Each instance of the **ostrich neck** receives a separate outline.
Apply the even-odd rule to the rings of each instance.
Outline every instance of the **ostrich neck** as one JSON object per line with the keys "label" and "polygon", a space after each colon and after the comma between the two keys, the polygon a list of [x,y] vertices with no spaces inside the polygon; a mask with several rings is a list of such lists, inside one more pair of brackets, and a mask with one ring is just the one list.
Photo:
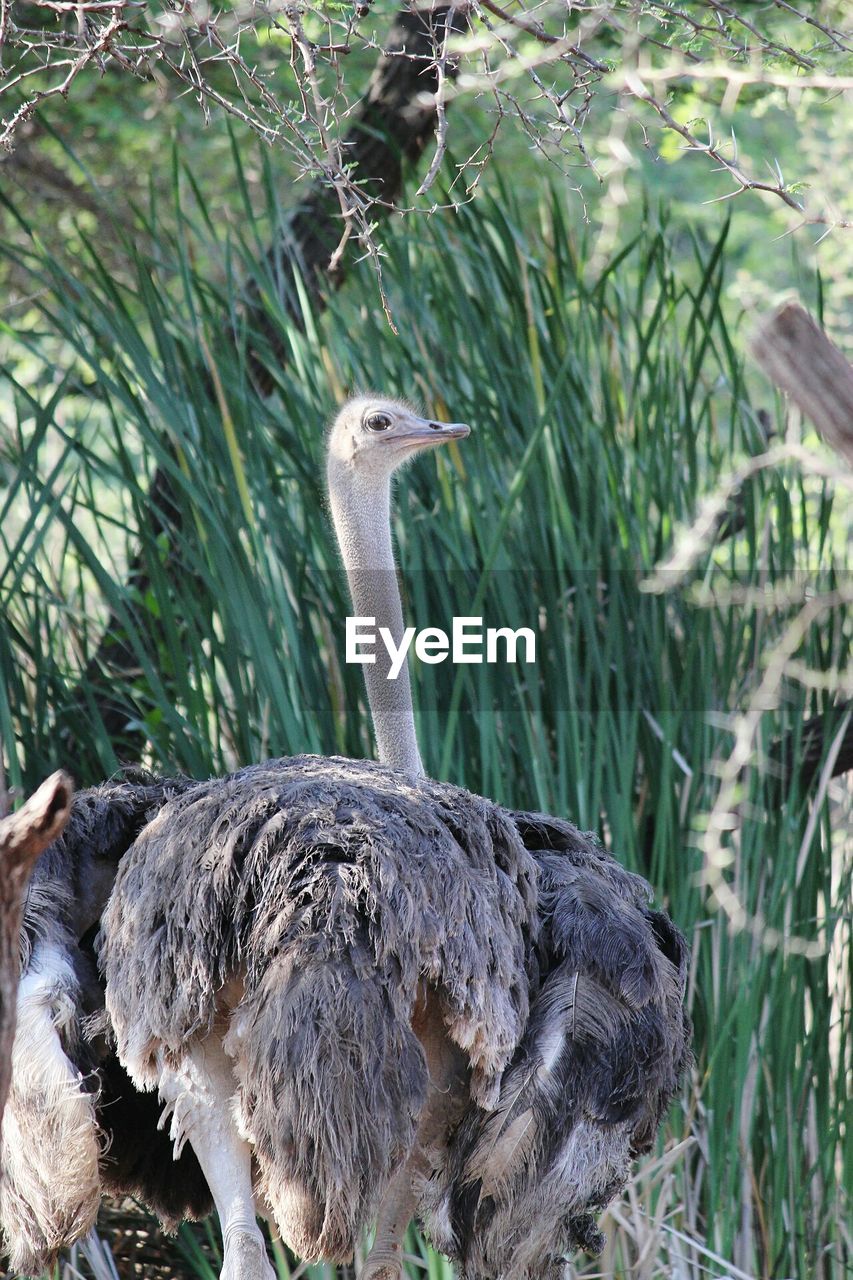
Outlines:
{"label": "ostrich neck", "polygon": [[408,664],[404,664],[396,680],[387,679],[391,661],[386,647],[379,638],[379,627],[387,628],[398,648],[402,640],[404,625],[392,544],[390,478],[365,480],[348,468],[343,478],[330,472],[329,494],[335,529],[347,575],[355,616],[375,618],[375,663],[364,665],[363,670],[380,762],[417,775],[424,773],[416,740]]}

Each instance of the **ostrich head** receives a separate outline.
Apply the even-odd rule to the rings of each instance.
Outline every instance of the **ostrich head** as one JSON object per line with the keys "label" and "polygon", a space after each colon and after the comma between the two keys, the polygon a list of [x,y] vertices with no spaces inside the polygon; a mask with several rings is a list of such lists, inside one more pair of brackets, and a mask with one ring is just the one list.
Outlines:
{"label": "ostrich head", "polygon": [[328,440],[328,466],[330,486],[341,472],[352,471],[366,480],[384,487],[394,471],[418,453],[451,440],[465,438],[469,433],[469,427],[462,423],[445,423],[421,417],[405,402],[367,395],[352,398],[341,409],[333,421]]}

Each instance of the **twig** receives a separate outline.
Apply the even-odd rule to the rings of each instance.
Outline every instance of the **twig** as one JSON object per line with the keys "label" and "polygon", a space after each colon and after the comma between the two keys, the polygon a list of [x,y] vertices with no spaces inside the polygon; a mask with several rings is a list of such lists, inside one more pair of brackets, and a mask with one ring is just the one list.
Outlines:
{"label": "twig", "polygon": [[[525,33],[533,36],[543,44],[563,44],[566,38],[549,33],[539,21],[523,18],[509,13],[493,0],[479,0],[480,4],[495,16]],[[590,56],[576,44],[570,44],[565,47],[567,52],[585,63],[600,74],[608,72],[607,65]]]}
{"label": "twig", "polygon": [[726,157],[710,135],[707,143],[701,142],[690,130],[675,119],[664,104],[647,90],[640,76],[627,77],[626,86],[633,96],[651,106],[667,127],[685,140],[690,150],[704,154],[718,163],[732,178],[736,184],[736,190],[730,196],[750,191],[760,191],[775,195],[799,214],[805,216],[802,204],[794,198],[781,182],[774,183],[758,180],[747,175],[737,162]]}
{"label": "twig", "polygon": [[422,196],[430,189],[438,173],[447,149],[447,64],[449,39],[453,31],[453,22],[456,11],[455,6],[451,5],[447,12],[440,52],[436,59],[435,66],[437,82],[434,100],[436,116],[436,146],[432,161],[425,177],[416,191],[416,196]]}
{"label": "twig", "polygon": [[842,33],[823,24],[810,14],[798,9],[786,0],[773,0],[775,6],[797,17],[802,21],[820,31],[833,44],[840,50],[846,52],[853,50],[853,44],[846,42],[842,37]]}
{"label": "twig", "polygon": [[42,103],[55,96],[66,97],[74,81],[86,65],[107,50],[116,34],[127,27],[127,23],[115,14],[96,43],[88,47],[71,65],[69,72],[60,83],[39,91],[31,98],[23,102],[16,112],[7,120],[3,122],[3,128],[0,132],[0,148],[8,149],[13,134],[20,125],[31,117]]}

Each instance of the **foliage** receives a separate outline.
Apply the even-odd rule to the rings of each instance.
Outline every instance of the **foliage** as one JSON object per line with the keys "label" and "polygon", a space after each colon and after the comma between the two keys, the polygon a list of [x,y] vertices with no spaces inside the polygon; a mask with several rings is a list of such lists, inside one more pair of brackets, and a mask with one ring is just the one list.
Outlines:
{"label": "foliage", "polygon": [[[644,151],[667,164],[687,152],[704,158],[703,174],[682,179],[703,186],[711,174],[711,199],[763,191],[786,208],[788,229],[811,221],[832,229],[853,227],[848,194],[822,162],[827,116],[846,116],[843,98],[852,89],[853,37],[845,0],[804,0],[745,6],[714,0],[609,0],[587,4],[534,0],[505,5],[496,0],[435,5],[430,53],[423,56],[424,73],[435,67],[435,144],[431,162],[409,207],[424,213],[443,201],[436,179],[453,177],[449,202],[470,199],[496,151],[530,149],[587,191],[601,183],[617,209],[627,171],[641,162]],[[353,111],[384,48],[400,61],[409,55],[391,37],[396,10],[390,0],[257,5],[229,2],[213,7],[205,0],[81,0],[31,0],[3,5],[0,33],[0,149],[25,138],[38,110],[60,131],[74,102],[66,137],[94,134],[120,165],[121,143],[153,160],[163,129],[188,121],[179,99],[189,96],[196,146],[208,147],[197,125],[223,115],[276,149],[291,179],[313,177],[332,185],[348,230],[373,247],[375,206],[368,175],[350,173],[346,141]],[[755,143],[753,120],[778,109],[799,122],[800,154],[787,144],[781,157],[766,136]],[[133,126],[127,93],[133,93],[137,117],[156,122],[153,131]]]}
{"label": "foliage", "polygon": [[[414,684],[427,769],[508,803],[570,814],[648,877],[694,945],[691,1007],[697,1031],[695,1079],[658,1152],[611,1215],[609,1252],[578,1274],[840,1278],[851,1263],[844,1225],[853,1170],[848,1082],[851,1066],[851,854],[841,814],[846,793],[823,776],[810,797],[774,763],[774,742],[829,706],[827,687],[850,662],[851,616],[837,601],[850,518],[840,487],[796,449],[763,466],[768,439],[724,311],[725,233],[674,268],[667,228],[647,232],[593,271],[557,194],[541,194],[537,238],[522,230],[509,192],[459,210],[453,221],[404,224],[389,237],[384,273],[398,335],[393,338],[376,304],[368,264],[321,320],[306,310],[303,331],[279,312],[290,361],[269,367],[276,393],[264,401],[253,391],[243,345],[224,340],[221,316],[236,315],[237,281],[257,274],[263,231],[247,203],[241,234],[226,238],[206,216],[189,173],[176,177],[180,234],[160,240],[155,208],[125,241],[120,276],[104,267],[98,241],[85,241],[72,265],[51,254],[18,210],[20,234],[5,249],[33,300],[27,318],[3,342],[16,423],[2,460],[10,485],[0,518],[0,727],[10,781],[28,786],[73,747],[81,784],[111,772],[117,745],[104,731],[85,671],[110,613],[137,658],[137,675],[113,692],[146,727],[152,764],[201,776],[279,752],[372,752],[359,670],[342,664],[346,590],[328,528],[321,477],[322,425],[347,387],[370,386],[420,397],[429,411],[474,423],[468,442],[409,471],[398,486],[397,537],[412,622],[446,627],[453,614],[482,615],[488,625],[534,625],[539,638],[537,667],[417,667]],[[781,676],[758,716],[755,748],[737,780],[738,821],[711,850],[701,842],[740,713],[749,711],[771,655],[815,592],[827,595],[827,607],[813,610],[797,650],[801,678]],[[156,466],[172,474],[182,519],[170,546],[152,533],[147,486]],[[738,467],[743,478],[679,568],[652,573],[680,550],[702,502]],[[127,593],[126,564],[140,546],[150,586],[142,597]],[[199,257],[222,263],[216,282],[195,267]],[[276,293],[261,273],[260,292],[274,311]]]}

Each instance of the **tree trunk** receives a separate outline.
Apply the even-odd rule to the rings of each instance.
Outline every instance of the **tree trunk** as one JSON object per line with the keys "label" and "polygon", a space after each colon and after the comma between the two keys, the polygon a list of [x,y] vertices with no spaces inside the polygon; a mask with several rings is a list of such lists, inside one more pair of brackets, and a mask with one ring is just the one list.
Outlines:
{"label": "tree trunk", "polygon": [[[402,191],[405,166],[418,162],[435,130],[436,116],[432,98],[438,86],[436,70],[430,61],[450,22],[453,30],[462,30],[467,19],[453,7],[403,9],[397,16],[364,96],[352,115],[352,124],[341,146],[342,160],[365,198],[371,200],[370,217],[374,223],[386,219]],[[326,286],[340,287],[345,277],[344,257],[330,270],[330,262],[343,233],[344,221],[336,191],[325,181],[319,180],[310,187],[305,198],[290,214],[277,241],[267,253],[265,263],[294,323],[301,323],[301,310],[293,278],[295,272],[315,303],[323,307]],[[264,336],[279,359],[287,356],[279,328],[272,322],[259,297],[257,282],[252,281],[245,293],[250,328]],[[266,394],[272,387],[263,368],[257,381]]]}

